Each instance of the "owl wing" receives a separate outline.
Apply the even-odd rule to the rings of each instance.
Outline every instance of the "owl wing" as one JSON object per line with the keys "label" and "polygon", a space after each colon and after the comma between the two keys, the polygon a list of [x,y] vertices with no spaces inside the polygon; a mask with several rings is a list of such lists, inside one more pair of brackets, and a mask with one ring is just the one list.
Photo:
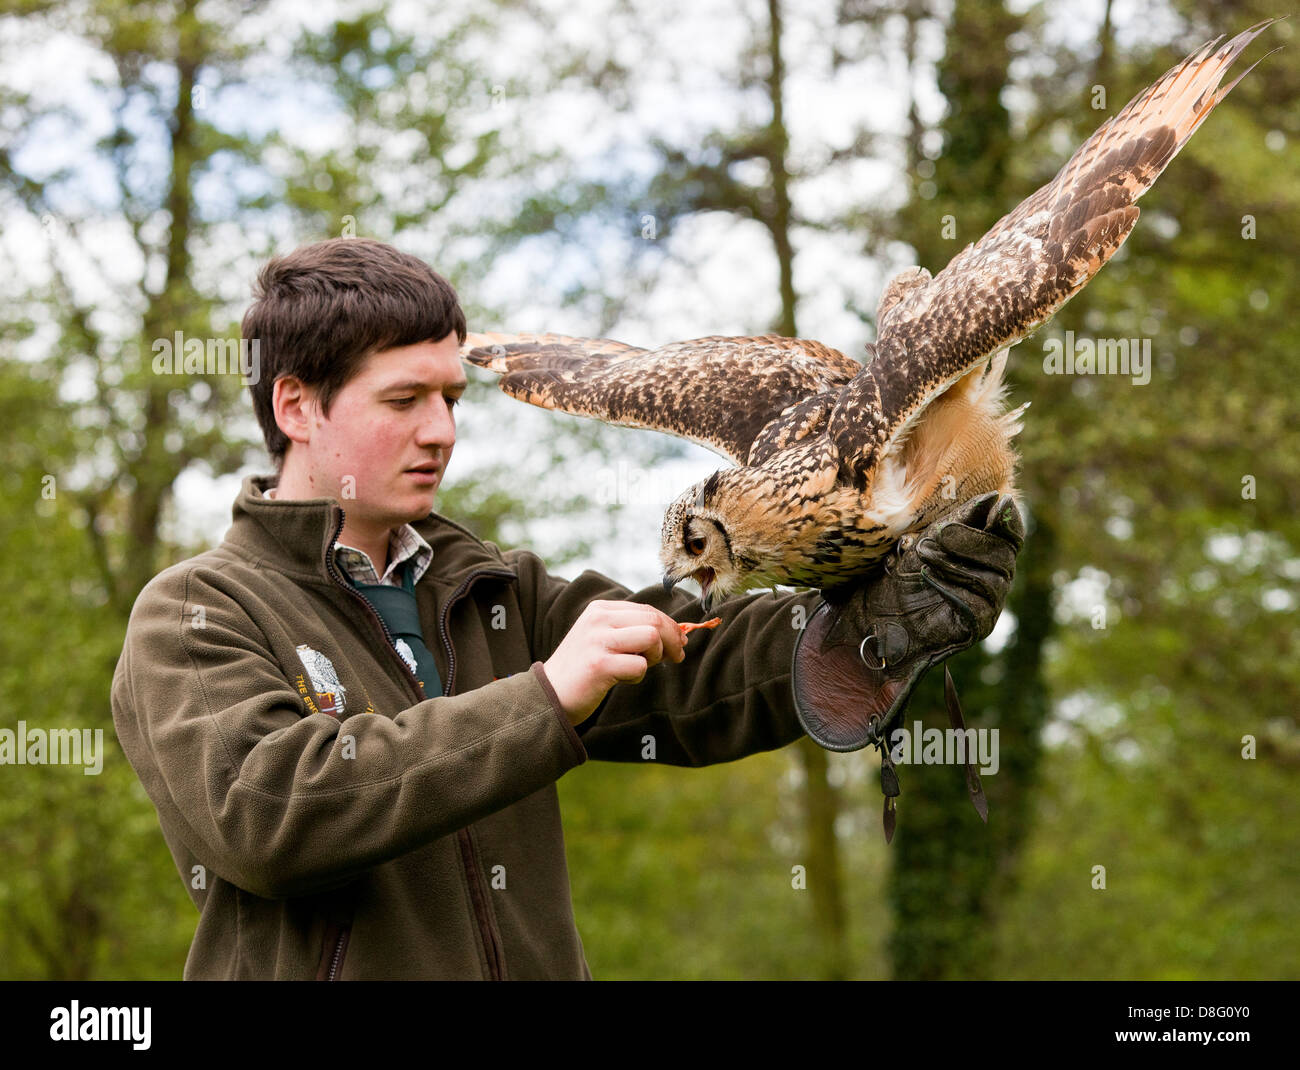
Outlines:
{"label": "owl wing", "polygon": [[501,374],[498,386],[508,395],[539,406],[620,425],[661,431],[694,441],[741,465],[749,461],[757,441],[766,452],[774,442],[790,442],[825,420],[840,389],[862,371],[862,364],[818,342],[773,336],[751,337],[710,336],[646,350],[611,340],[552,335],[471,333],[460,350],[463,361]]}
{"label": "owl wing", "polygon": [[1220,90],[1219,82],[1240,53],[1274,18],[1238,34],[1216,51],[1220,37],[1183,60],[1104,123],[1074,154],[1054,178],[996,223],[979,241],[964,248],[936,277],[914,267],[893,279],[880,300],[877,354],[868,374],[842,394],[828,426],[841,456],[841,475],[865,486],[875,467],[930,402],[991,355],[1019,341],[1042,324],[1086,284],[1122,245],[1140,215],[1135,205],[1211,111],[1250,70]]}

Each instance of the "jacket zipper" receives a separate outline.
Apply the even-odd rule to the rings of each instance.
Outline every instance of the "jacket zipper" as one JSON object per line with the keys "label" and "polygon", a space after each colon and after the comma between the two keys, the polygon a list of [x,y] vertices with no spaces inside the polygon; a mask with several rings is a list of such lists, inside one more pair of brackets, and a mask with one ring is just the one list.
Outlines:
{"label": "jacket zipper", "polygon": [[[457,834],[462,860],[471,889],[471,897],[481,938],[488,951],[489,973],[491,980],[502,980],[504,973],[503,951],[487,916],[484,885],[474,859],[472,842],[467,829],[460,829]],[[385,622],[365,597],[342,577],[334,563],[333,549],[345,525],[345,513],[340,506],[338,523],[325,551],[327,574],[361,603],[370,617],[377,622],[385,638],[385,645],[406,676],[418,701],[427,699],[418,679],[396,650],[393,637]],[[505,579],[515,579],[515,573],[505,570],[481,569],[470,573],[447,600],[439,617],[439,632],[448,654],[448,678],[443,695],[451,695],[455,672],[455,654],[447,629],[450,610],[465,594],[474,581],[485,576],[495,576]],[[350,922],[341,927],[332,954],[327,980],[335,980],[342,963],[351,928]]]}
{"label": "jacket zipper", "polygon": [[451,693],[455,676],[455,655],[447,629],[450,611],[463,596],[474,581],[485,576],[494,576],[505,579],[515,579],[515,573],[505,570],[481,569],[473,572],[468,576],[446,601],[439,618],[439,633],[448,654],[448,680],[444,690],[447,695]]}
{"label": "jacket zipper", "polygon": [[[489,918],[486,900],[487,889],[476,861],[473,843],[468,829],[462,829],[456,834],[481,936],[487,953],[490,980],[504,979],[504,953]],[[439,616],[439,633],[448,655],[448,678],[444,693],[450,694],[454,683],[456,666],[454,649],[447,628],[450,611],[465,594],[476,579],[493,575],[503,578],[514,578],[514,573],[501,570],[483,569],[470,573],[446,601]]]}
{"label": "jacket zipper", "polygon": [[487,955],[490,980],[504,980],[504,952],[489,921],[486,899],[486,885],[482,878],[480,868],[476,862],[473,844],[468,829],[460,829],[457,834],[458,842],[470,887],[471,897]]}
{"label": "jacket zipper", "polygon": [[331,957],[327,975],[325,979],[329,981],[336,981],[342,962],[351,929],[350,923],[340,926],[338,936]]}

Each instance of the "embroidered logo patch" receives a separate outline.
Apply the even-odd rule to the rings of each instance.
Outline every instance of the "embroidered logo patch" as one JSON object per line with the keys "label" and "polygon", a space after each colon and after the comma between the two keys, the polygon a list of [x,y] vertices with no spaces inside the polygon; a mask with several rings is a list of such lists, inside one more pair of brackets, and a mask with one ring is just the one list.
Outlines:
{"label": "embroidered logo patch", "polygon": [[316,695],[316,706],[312,703],[301,677],[298,678],[299,691],[312,709],[337,717],[341,715],[345,708],[346,690],[340,681],[332,662],[323,654],[304,644],[298,644],[296,650],[310,680],[311,686]]}
{"label": "embroidered logo patch", "polygon": [[408,643],[400,637],[395,639],[395,648],[410,670],[413,675],[418,675],[418,668],[414,653]]}

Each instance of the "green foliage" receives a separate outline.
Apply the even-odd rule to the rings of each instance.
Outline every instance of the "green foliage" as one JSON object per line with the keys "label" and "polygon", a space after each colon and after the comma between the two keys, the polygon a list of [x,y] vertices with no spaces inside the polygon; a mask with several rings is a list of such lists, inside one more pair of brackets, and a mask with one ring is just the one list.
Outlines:
{"label": "green foliage", "polygon": [[2,727],[99,732],[102,772],[88,776],[81,765],[5,765],[0,780],[0,825],[5,839],[0,875],[0,909],[8,921],[0,930],[0,976],[5,980],[178,977],[196,917],[161,839],[155,811],[118,747],[107,700],[107,688],[121,648],[124,624],[110,603],[108,585],[87,544],[88,514],[70,488],[77,444],[66,432],[74,411],[55,397],[53,384],[20,362],[0,361],[0,425],[25,428],[23,439],[0,438],[0,464],[6,508],[0,512],[0,580],[6,591],[7,625],[0,632],[0,691],[5,697]]}
{"label": "green foliage", "polygon": [[[1211,116],[1141,204],[1143,216],[1124,250],[1050,326],[1012,351],[1013,401],[1033,399],[1022,441],[1024,488],[1032,513],[1054,531],[1055,622],[1045,674],[1055,705],[1043,736],[1051,743],[1023,852],[1024,868],[991,889],[997,949],[980,973],[1016,977],[1294,977],[1300,948],[1278,923],[1295,883],[1294,763],[1286,757],[1300,685],[1294,620],[1300,442],[1293,400],[1297,375],[1294,254],[1295,199],[1282,153],[1267,147],[1270,130],[1288,129],[1298,81],[1288,65],[1270,60],[1255,70]],[[1068,331],[1090,336],[1148,339],[1154,356],[1149,384],[1115,376],[1073,379],[1043,375],[1044,340]],[[1136,63],[1106,45],[1110,113],[1200,41],[1200,32]],[[1063,103],[1073,146],[1103,117],[1081,107],[1084,93]],[[1100,582],[1100,602],[1078,608],[1065,586],[1081,576]],[[1242,736],[1282,741],[1243,761]],[[1061,156],[1031,142],[1016,153],[1022,161]],[[1234,33],[1264,15],[1244,14],[1211,30]],[[1106,866],[1107,890],[1091,888],[1094,865]],[[1007,192],[1008,209],[1044,175]],[[1256,216],[1256,238],[1242,237],[1246,215]]]}
{"label": "green foliage", "polygon": [[[789,781],[790,763],[784,754],[762,754],[725,766],[691,769],[589,762],[559,781],[575,913],[592,973],[598,979],[817,979],[824,975],[823,951],[813,916],[814,885],[821,880],[843,879],[853,923],[845,951],[852,978],[878,977],[884,968],[882,940],[890,919],[877,895],[887,858],[876,827],[855,831],[841,855],[842,874],[830,877],[809,864],[800,825],[798,799],[780,787]],[[796,888],[795,866],[803,866],[805,887]]]}

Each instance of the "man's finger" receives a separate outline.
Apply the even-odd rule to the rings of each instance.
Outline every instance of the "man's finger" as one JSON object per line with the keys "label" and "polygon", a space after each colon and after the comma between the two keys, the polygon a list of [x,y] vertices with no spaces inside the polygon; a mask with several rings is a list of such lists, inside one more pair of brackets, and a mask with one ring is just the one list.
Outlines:
{"label": "man's finger", "polygon": [[614,628],[609,634],[607,649],[614,653],[623,654],[638,654],[644,656],[650,664],[656,664],[663,658],[664,646],[659,630],[655,626],[638,624],[631,626]]}
{"label": "man's finger", "polygon": [[658,628],[664,650],[676,661],[682,661],[685,656],[686,636],[674,619],[661,613]]}
{"label": "man's finger", "polygon": [[644,605],[639,607],[647,611],[647,618],[658,633],[663,651],[678,661],[684,659],[685,639],[678,624],[672,617],[653,607]]}
{"label": "man's finger", "polygon": [[673,618],[652,606],[635,602],[607,603],[608,610],[604,618],[606,623],[617,628],[626,628],[636,626],[646,626],[654,629],[658,634],[660,643],[660,659],[666,654],[678,662],[684,659],[685,642],[677,623]]}
{"label": "man's finger", "polygon": [[647,659],[636,654],[611,654],[608,661],[608,670],[616,681],[630,683],[640,682],[644,677],[648,667]]}
{"label": "man's finger", "polygon": [[942,526],[935,535],[939,547],[948,555],[964,563],[998,573],[1009,579],[1014,573],[1016,558],[1016,549],[1002,538],[957,522],[950,522]]}
{"label": "man's finger", "polygon": [[1009,542],[1018,553],[1025,539],[1024,519],[1011,495],[999,495],[995,492],[990,492],[963,503],[942,518],[939,522],[964,525],[974,530],[986,532]]}
{"label": "man's finger", "polygon": [[970,601],[980,600],[990,606],[999,606],[1004,599],[1009,585],[1008,579],[1000,574],[966,566],[956,567],[952,560],[943,556],[929,556],[923,553],[926,572],[950,588],[956,588],[968,593]]}
{"label": "man's finger", "polygon": [[1005,494],[997,502],[985,528],[991,533],[1005,539],[1012,544],[1018,553],[1025,541],[1026,531],[1023,518],[1013,498]]}

